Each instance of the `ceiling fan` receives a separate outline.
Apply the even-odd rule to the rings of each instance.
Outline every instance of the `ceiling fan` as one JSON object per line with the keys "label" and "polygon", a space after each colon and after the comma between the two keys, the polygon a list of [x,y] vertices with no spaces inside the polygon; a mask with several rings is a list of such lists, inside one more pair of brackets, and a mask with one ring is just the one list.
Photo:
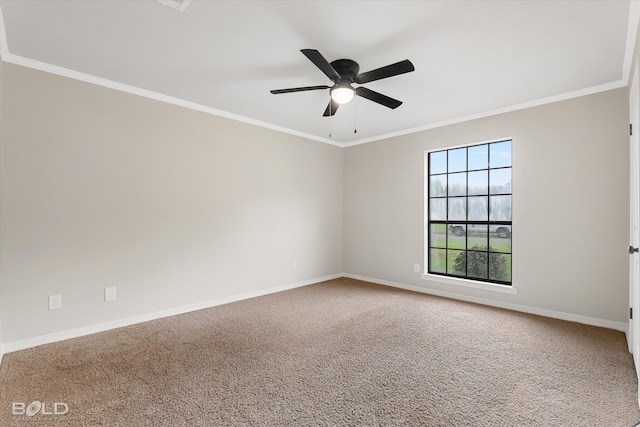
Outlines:
{"label": "ceiling fan", "polygon": [[362,84],[402,74],[414,71],[414,66],[408,59],[363,73],[359,73],[359,66],[355,61],[348,59],[339,59],[329,63],[318,50],[310,49],[302,49],[301,52],[323,72],[330,79],[334,82],[333,86],[320,85],[285,89],[271,90],[271,94],[278,94],[304,91],[329,89],[331,98],[323,116],[333,116],[341,104],[348,103],[357,95],[392,109],[399,107],[402,102],[361,86],[354,88],[353,83]]}

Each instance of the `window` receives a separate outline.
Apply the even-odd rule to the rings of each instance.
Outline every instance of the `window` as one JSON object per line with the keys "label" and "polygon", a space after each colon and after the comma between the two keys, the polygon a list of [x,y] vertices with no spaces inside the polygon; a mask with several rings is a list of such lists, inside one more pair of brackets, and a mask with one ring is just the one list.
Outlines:
{"label": "window", "polygon": [[512,140],[503,140],[465,147],[425,153],[426,183],[425,235],[427,273],[495,283],[511,286],[512,258]]}

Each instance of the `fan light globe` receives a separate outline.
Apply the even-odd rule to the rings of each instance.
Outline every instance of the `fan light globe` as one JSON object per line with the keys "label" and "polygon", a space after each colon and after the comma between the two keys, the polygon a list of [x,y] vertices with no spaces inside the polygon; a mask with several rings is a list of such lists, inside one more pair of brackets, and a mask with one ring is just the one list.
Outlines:
{"label": "fan light globe", "polygon": [[354,89],[348,86],[342,86],[340,87],[336,87],[331,90],[331,98],[339,104],[345,104],[351,101],[355,97],[355,93]]}

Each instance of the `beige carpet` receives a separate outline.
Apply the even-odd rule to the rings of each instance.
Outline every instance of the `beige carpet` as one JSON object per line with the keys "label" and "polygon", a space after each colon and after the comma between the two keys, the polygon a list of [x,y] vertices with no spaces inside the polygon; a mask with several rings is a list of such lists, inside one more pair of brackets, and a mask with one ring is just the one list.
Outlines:
{"label": "beige carpet", "polygon": [[[640,420],[636,397],[637,383],[625,336],[620,332],[423,295],[347,279],[339,279],[280,293],[8,354],[0,367],[0,425],[5,426],[395,426],[631,426]],[[36,415],[12,415],[16,401]]]}

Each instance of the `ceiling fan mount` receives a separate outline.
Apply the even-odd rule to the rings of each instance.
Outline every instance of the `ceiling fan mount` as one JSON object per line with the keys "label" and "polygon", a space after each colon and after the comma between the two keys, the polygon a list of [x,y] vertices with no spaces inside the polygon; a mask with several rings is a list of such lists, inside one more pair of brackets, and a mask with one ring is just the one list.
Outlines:
{"label": "ceiling fan mount", "polygon": [[322,90],[329,89],[331,98],[323,116],[333,116],[341,104],[349,102],[355,95],[360,96],[392,109],[399,107],[402,102],[361,86],[354,88],[353,83],[362,84],[414,71],[414,66],[408,59],[383,67],[363,73],[359,73],[359,64],[351,59],[338,59],[330,63],[315,49],[302,49],[301,52],[321,70],[334,84],[333,86],[311,86],[285,89],[271,90],[271,94],[277,94],[316,90]]}
{"label": "ceiling fan mount", "polygon": [[331,62],[330,64],[337,72],[340,75],[342,80],[348,80],[349,83],[353,83],[355,78],[359,72],[359,67],[358,63],[352,60],[348,59],[339,59]]}

